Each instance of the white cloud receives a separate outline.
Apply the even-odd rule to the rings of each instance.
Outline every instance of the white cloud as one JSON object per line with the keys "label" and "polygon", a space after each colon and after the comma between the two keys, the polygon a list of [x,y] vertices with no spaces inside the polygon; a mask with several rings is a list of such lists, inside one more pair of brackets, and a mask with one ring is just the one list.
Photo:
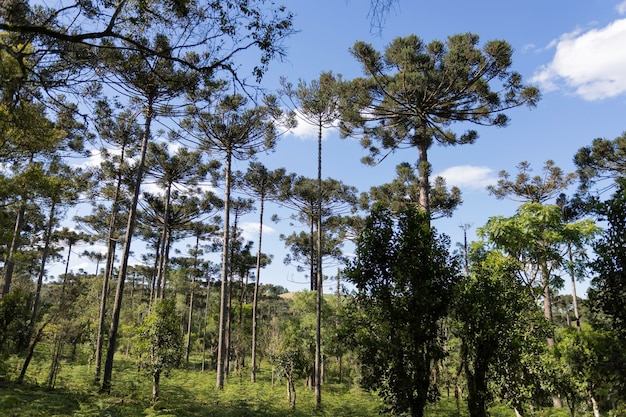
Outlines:
{"label": "white cloud", "polygon": [[626,1],[622,1],[621,3],[616,6],[616,9],[620,15],[622,15],[626,14]]}
{"label": "white cloud", "polygon": [[[619,19],[603,28],[589,30],[585,32],[578,30],[562,35],[559,39],[552,42],[550,46],[555,48],[555,54],[552,62],[541,67],[537,70],[531,81],[537,83],[546,91],[562,88],[572,91],[586,100],[598,100],[617,96],[626,93],[626,49],[622,46],[626,44],[626,19]],[[620,5],[626,10],[626,1]]]}
{"label": "white cloud", "polygon": [[[242,237],[247,241],[254,241],[256,245],[258,238],[258,234],[260,226],[259,222],[243,222],[237,226],[242,229]],[[275,229],[269,226],[264,222],[263,227],[263,234],[270,234],[275,233]]]}
{"label": "white cloud", "polygon": [[[289,133],[297,138],[304,140],[307,139],[313,139],[317,140],[319,131],[317,126],[307,121],[300,111],[296,109],[297,126],[289,131]],[[325,140],[328,136],[330,128],[327,127],[322,129],[322,139]]]}
{"label": "white cloud", "polygon": [[494,171],[490,168],[483,166],[462,165],[450,167],[435,175],[445,178],[447,186],[456,186],[460,188],[482,189],[497,182],[497,178],[494,174]]}

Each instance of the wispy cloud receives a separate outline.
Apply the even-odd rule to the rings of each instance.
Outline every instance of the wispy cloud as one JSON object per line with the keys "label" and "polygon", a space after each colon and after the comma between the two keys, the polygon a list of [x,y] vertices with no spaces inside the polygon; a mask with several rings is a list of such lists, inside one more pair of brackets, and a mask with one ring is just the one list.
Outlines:
{"label": "wispy cloud", "polygon": [[[242,237],[247,241],[252,241],[256,242],[257,241],[260,224],[257,222],[243,222],[238,226],[242,231]],[[263,227],[263,234],[271,234],[275,233],[275,229],[270,226],[264,222]]]}
{"label": "wispy cloud", "polygon": [[[299,110],[294,111],[296,114],[297,126],[293,129],[290,130],[289,134],[294,136],[302,140],[313,139],[317,140],[319,131],[317,126],[313,124],[306,120],[306,119]],[[330,131],[335,128],[329,127],[323,128],[322,135],[322,139],[325,140],[328,136]]]}
{"label": "wispy cloud", "polygon": [[[626,44],[626,19],[619,19],[604,27],[583,31],[579,29],[563,35],[548,46],[556,51],[552,61],[537,70],[531,81],[537,83],[546,91],[561,89],[572,92],[586,100],[599,100],[617,96],[626,93],[626,49],[622,46]],[[617,6],[619,10],[626,14],[626,1]]]}
{"label": "wispy cloud", "polygon": [[446,179],[446,184],[450,186],[456,186],[463,189],[483,189],[489,185],[497,183],[497,177],[491,168],[483,166],[462,165],[450,167],[439,173],[435,174],[436,176],[440,176]]}
{"label": "wispy cloud", "polygon": [[622,15],[626,14],[626,1],[622,1],[621,3],[616,6],[616,9],[619,14]]}

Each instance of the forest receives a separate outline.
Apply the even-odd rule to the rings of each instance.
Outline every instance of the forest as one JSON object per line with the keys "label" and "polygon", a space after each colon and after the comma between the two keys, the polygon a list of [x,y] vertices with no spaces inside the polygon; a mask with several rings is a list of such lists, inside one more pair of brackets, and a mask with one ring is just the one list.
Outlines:
{"label": "forest", "polygon": [[[427,43],[415,34],[396,38],[383,50],[357,40],[349,51],[364,73],[349,80],[329,70],[310,80],[282,79],[278,91],[264,89],[263,78],[274,61],[288,54],[283,41],[296,32],[291,11],[268,0],[69,1],[55,6],[24,0],[5,0],[0,7],[0,414],[10,416],[378,416],[626,416],[626,136],[594,139],[571,156],[576,172],[566,172],[550,159],[538,170],[521,161],[514,172],[503,171],[487,191],[495,198],[520,203],[512,216],[494,216],[477,228],[478,240],[455,245],[436,228],[436,219],[449,218],[462,203],[461,190],[433,173],[428,153],[437,145],[470,147],[478,138],[477,128],[507,127],[510,110],[537,107],[542,92],[515,71],[512,46],[504,40],[480,41],[476,33],[460,33]],[[361,143],[364,164],[375,165],[395,151],[417,154],[417,164],[397,164],[393,181],[362,190],[323,175],[322,136],[330,127]],[[264,166],[263,156],[280,146],[282,136],[304,122],[317,132],[316,178]],[[305,276],[309,290],[296,292],[263,281],[266,266],[282,260]],[[264,226],[273,221],[289,222],[292,232],[279,237],[289,252],[284,261],[263,247]],[[241,224],[243,216],[254,216],[259,226],[257,238],[245,239]],[[94,269],[73,271],[69,263],[75,255],[90,259]],[[381,19],[392,1],[371,1],[373,17]],[[266,210],[268,203],[282,207],[289,217],[281,220]],[[577,294],[577,282],[591,282],[586,298]],[[76,252],[87,243],[107,250]],[[63,271],[55,273],[50,266],[61,263]]]}

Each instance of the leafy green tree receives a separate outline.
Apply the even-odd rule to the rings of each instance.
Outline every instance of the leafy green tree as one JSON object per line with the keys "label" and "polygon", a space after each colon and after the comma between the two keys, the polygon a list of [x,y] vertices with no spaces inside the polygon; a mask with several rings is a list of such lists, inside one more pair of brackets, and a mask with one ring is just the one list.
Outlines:
{"label": "leafy green tree", "polygon": [[160,383],[161,375],[167,376],[168,372],[182,363],[183,357],[183,339],[180,330],[180,319],[177,315],[174,300],[158,300],[154,305],[153,309],[140,328],[134,345],[140,357],[140,366],[152,376],[152,395],[151,399],[153,403],[158,401],[160,393]]}
{"label": "leafy green tree", "polygon": [[[552,298],[551,293],[554,288],[563,284],[559,282],[557,273],[558,269],[568,265],[564,257],[568,243],[575,247],[583,248],[596,233],[598,229],[593,220],[586,219],[571,223],[564,223],[561,209],[555,205],[543,205],[539,203],[525,203],[520,206],[514,216],[507,218],[500,216],[495,216],[490,219],[485,226],[478,229],[478,234],[495,248],[500,250],[518,263],[518,273],[527,286],[537,299],[543,297],[543,310],[547,321],[552,322]],[[551,335],[547,340],[550,347],[555,343]]]}
{"label": "leafy green tree", "polygon": [[468,391],[467,400],[470,417],[487,417],[487,408],[498,396],[521,413],[527,400],[532,398],[532,393],[540,390],[540,361],[548,329],[530,294],[517,279],[516,263],[496,251],[486,252],[481,248],[475,247],[472,251],[471,273],[457,285],[453,312],[456,319],[455,333],[461,340],[460,352],[461,366],[466,377]]}
{"label": "leafy green tree", "polygon": [[[593,221],[588,219],[570,222],[571,218],[570,213],[558,205],[546,205],[546,203],[560,195],[575,179],[575,174],[563,172],[552,160],[547,160],[543,166],[541,175],[530,176],[532,171],[528,162],[521,162],[517,167],[519,172],[513,182],[508,172],[502,169],[497,185],[487,187],[488,191],[499,199],[507,198],[524,202],[513,218],[505,219],[500,216],[492,217],[486,226],[478,231],[484,236],[488,236],[491,241],[530,268],[531,276],[527,282],[531,290],[535,283],[536,273],[540,273],[545,317],[548,321],[552,322],[552,289],[562,287],[562,279],[555,274],[560,267],[571,273],[575,265],[565,260],[565,256],[575,250],[584,255],[585,245],[588,244],[598,230]],[[548,337],[548,344],[553,345],[553,338]],[[558,281],[552,282],[553,276]]]}
{"label": "leafy green tree", "polygon": [[405,413],[420,417],[424,415],[424,408],[428,402],[436,400],[437,394],[430,382],[432,365],[444,356],[439,336],[439,321],[448,314],[453,301],[453,288],[458,276],[456,260],[448,254],[449,240],[446,236],[438,236],[430,226],[429,214],[415,207],[400,210],[397,214],[397,223],[388,208],[376,206],[369,217],[364,231],[357,243],[356,251],[357,259],[345,269],[345,278],[357,287],[351,314],[353,330],[353,347],[361,364],[362,386],[367,389],[376,390],[393,413]]}
{"label": "leafy green tree", "polygon": [[611,198],[597,207],[597,212],[607,222],[607,226],[594,246],[596,256],[591,265],[592,269],[596,274],[592,280],[589,296],[592,307],[596,313],[601,312],[608,318],[614,331],[618,332],[622,337],[626,337],[626,215],[626,181],[620,181],[617,189]]}
{"label": "leafy green tree", "polygon": [[614,365],[618,365],[614,360],[618,358],[610,352],[615,348],[616,339],[606,329],[594,329],[586,325],[580,329],[564,328],[560,329],[557,345],[561,392],[563,392],[572,416],[580,409],[580,405],[590,402],[594,417],[600,417],[600,400],[599,395],[606,393],[605,387],[609,386],[609,393],[619,386],[619,382],[615,378]]}
{"label": "leafy green tree", "polygon": [[352,105],[342,110],[342,127],[345,135],[361,134],[363,146],[370,154],[362,159],[364,163],[377,164],[389,154],[401,148],[418,148],[419,206],[430,213],[430,164],[427,152],[435,141],[443,145],[472,144],[479,135],[474,129],[459,135],[448,127],[458,122],[501,127],[509,123],[504,111],[522,105],[535,106],[539,98],[538,88],[524,85],[519,74],[511,70],[512,49],[507,42],[500,40],[490,41],[478,49],[479,37],[473,33],[451,35],[446,42],[436,41],[427,44],[415,35],[394,39],[382,54],[364,42],[357,42],[351,49],[353,56],[362,64],[366,77],[352,80],[346,92],[350,97],[345,101]]}

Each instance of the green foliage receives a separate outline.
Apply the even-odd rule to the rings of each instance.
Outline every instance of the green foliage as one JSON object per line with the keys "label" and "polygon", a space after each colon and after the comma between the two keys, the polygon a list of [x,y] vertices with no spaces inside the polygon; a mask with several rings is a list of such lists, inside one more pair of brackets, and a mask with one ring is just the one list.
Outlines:
{"label": "green foliage", "polygon": [[349,315],[353,329],[352,346],[361,364],[361,386],[377,391],[392,412],[409,412],[414,416],[421,416],[427,402],[435,400],[439,394],[430,389],[431,366],[444,355],[439,337],[439,320],[445,317],[452,303],[452,289],[457,276],[455,259],[451,258],[447,251],[449,240],[444,236],[436,236],[434,229],[429,228],[429,215],[417,209],[411,208],[397,212],[398,220],[396,225],[388,208],[377,206],[369,217],[364,231],[357,243],[357,259],[345,270],[345,278],[356,286],[357,290]]}
{"label": "green foliage", "polygon": [[14,352],[21,346],[27,338],[28,324],[30,317],[29,295],[21,289],[15,289],[3,297],[0,301],[0,358],[4,358],[7,352]]}
{"label": "green foliage", "polygon": [[156,396],[153,390],[153,401],[158,400],[158,381],[161,373],[168,374],[170,370],[180,365],[184,356],[184,347],[182,335],[180,331],[180,320],[176,313],[174,300],[157,300],[153,306],[153,310],[144,321],[143,325],[139,328],[139,332],[135,341],[134,346],[139,356],[139,366],[152,375],[156,385]]}
{"label": "green foliage", "polygon": [[594,246],[594,250],[597,256],[591,265],[596,274],[592,281],[592,289],[590,293],[590,302],[596,313],[601,313],[608,317],[613,330],[619,332],[622,338],[626,338],[626,181],[620,181],[619,187],[611,198],[597,208],[598,213],[606,220],[608,224],[601,237]]}
{"label": "green foliage", "polygon": [[497,185],[491,185],[487,187],[488,191],[499,199],[507,197],[516,200],[525,202],[544,203],[552,199],[568,187],[572,183],[576,176],[572,173],[566,174],[560,168],[555,165],[554,161],[548,160],[544,165],[541,175],[530,176],[531,171],[530,164],[526,161],[521,162],[517,167],[519,171],[514,182],[510,180],[510,174],[504,170],[500,171]]}
{"label": "green foliage", "polygon": [[[530,202],[521,205],[514,216],[507,218],[500,216],[492,217],[485,226],[478,229],[477,234],[508,255],[520,262],[520,272],[525,265],[535,269],[545,267],[550,264],[553,271],[567,264],[564,259],[565,247],[569,244],[575,248],[583,248],[599,230],[594,221],[587,219],[569,223],[565,223],[562,210],[557,205],[546,205],[535,202]],[[530,286],[537,285],[532,275],[527,277],[526,283]],[[559,279],[552,284],[558,287],[562,286],[562,281]]]}
{"label": "green foliage", "polygon": [[591,185],[600,180],[607,179],[613,179],[617,180],[626,176],[626,131],[622,135],[612,140],[604,139],[600,138],[594,139],[591,145],[581,148],[574,157],[574,162],[578,168],[577,172],[581,182],[581,187],[583,191],[588,190]]}
{"label": "green foliage", "polygon": [[[414,169],[409,163],[404,162],[396,166],[396,176],[391,183],[375,186],[370,188],[369,197],[372,201],[382,203],[390,206],[393,211],[409,206],[419,207],[420,189],[419,178]],[[461,203],[461,190],[457,187],[447,188],[445,178],[438,176],[430,186],[429,193],[431,212],[431,217],[434,219],[442,217],[451,217],[454,211]]]}
{"label": "green foliage", "polygon": [[454,312],[456,323],[455,332],[461,341],[461,365],[465,371],[468,387],[468,407],[471,416],[486,416],[487,407],[495,399],[500,399],[521,411],[526,401],[534,399],[541,390],[542,372],[541,357],[545,355],[545,339],[548,327],[527,290],[516,279],[516,264],[498,252],[484,252],[474,249],[471,274],[457,285]]}

